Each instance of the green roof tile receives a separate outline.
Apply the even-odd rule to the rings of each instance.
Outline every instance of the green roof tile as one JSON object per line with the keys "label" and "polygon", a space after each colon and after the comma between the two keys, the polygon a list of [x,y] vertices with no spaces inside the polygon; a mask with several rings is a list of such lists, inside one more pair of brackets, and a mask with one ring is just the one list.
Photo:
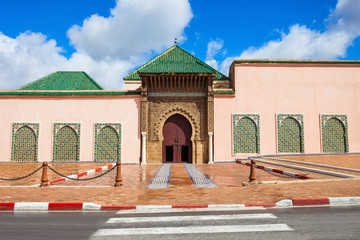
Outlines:
{"label": "green roof tile", "polygon": [[176,45],[175,45],[155,58],[134,71],[128,75],[123,79],[128,80],[140,80],[139,73],[215,73],[215,80],[227,80],[228,78],[210,66],[195,57]]}
{"label": "green roof tile", "polygon": [[90,76],[84,72],[70,71],[59,71],[50,74],[46,76],[19,88],[19,90],[104,90],[95,80],[93,80]]}

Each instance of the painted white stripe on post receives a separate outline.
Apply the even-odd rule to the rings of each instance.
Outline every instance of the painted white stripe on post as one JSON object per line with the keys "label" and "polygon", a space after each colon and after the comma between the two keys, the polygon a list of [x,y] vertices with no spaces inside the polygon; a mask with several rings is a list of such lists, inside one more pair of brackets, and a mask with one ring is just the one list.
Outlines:
{"label": "painted white stripe on post", "polygon": [[95,172],[95,169],[91,169],[93,170],[86,171],[87,175],[95,174],[96,170]]}
{"label": "painted white stripe on post", "polygon": [[296,174],[291,172],[285,171],[284,170],[283,174],[291,177],[296,177]]}
{"label": "painted white stripe on post", "polygon": [[120,223],[135,223],[156,222],[173,222],[178,221],[176,222],[183,221],[198,221],[221,220],[234,220],[257,219],[272,219],[277,218],[276,216],[270,213],[266,213],[264,214],[243,214],[221,215],[213,215],[191,216],[176,216],[154,217],[141,217],[119,218],[111,218],[106,222],[107,224]]}
{"label": "painted white stripe on post", "polygon": [[103,166],[102,169],[102,171],[108,170],[108,166]]}
{"label": "painted white stripe on post", "polygon": [[265,165],[264,170],[270,171],[273,171],[273,168],[267,167]]}
{"label": "painted white stripe on post", "polygon": [[214,226],[199,226],[177,227],[153,228],[131,228],[109,229],[100,229],[92,236],[113,236],[136,235],[151,235],[155,234],[159,235],[168,234],[166,235],[175,234],[185,234],[208,233],[228,233],[251,232],[260,232],[283,231],[293,231],[293,229],[286,224],[263,224],[261,225],[236,225]]}
{"label": "painted white stripe on post", "polygon": [[16,202],[14,207],[14,211],[34,210],[38,210],[47,211],[48,209],[49,203],[47,202]]}
{"label": "painted white stripe on post", "polygon": [[83,205],[83,210],[99,210],[101,209],[101,205],[96,204],[87,202],[84,202]]}
{"label": "painted white stripe on post", "polygon": [[66,180],[64,181],[69,181],[72,179],[67,179],[69,178],[76,179],[78,178],[77,174],[75,175],[70,175],[66,177],[69,177],[64,179]]}

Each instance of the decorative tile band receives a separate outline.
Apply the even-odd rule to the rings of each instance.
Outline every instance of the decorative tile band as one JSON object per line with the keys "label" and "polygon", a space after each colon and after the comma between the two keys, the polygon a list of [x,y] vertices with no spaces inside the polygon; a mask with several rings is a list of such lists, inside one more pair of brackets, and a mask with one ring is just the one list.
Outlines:
{"label": "decorative tile band", "polygon": [[53,143],[53,161],[79,161],[80,145],[80,123],[54,123],[53,136],[54,136]]}
{"label": "decorative tile band", "polygon": [[39,127],[39,123],[12,123],[12,139],[11,160],[13,161],[26,162],[30,162],[37,161],[38,155],[38,145]]}
{"label": "decorative tile band", "polygon": [[121,123],[95,123],[95,140],[94,161],[121,161]]}
{"label": "decorative tile band", "polygon": [[215,183],[208,178],[205,174],[200,171],[197,167],[192,164],[184,164],[184,166],[187,172],[194,184],[196,188],[211,188],[218,187]]}
{"label": "decorative tile band", "polygon": [[303,114],[277,114],[277,123],[278,137],[277,135],[278,143],[278,152],[283,153],[304,153],[304,133]]}
{"label": "decorative tile band", "polygon": [[260,154],[260,114],[233,114],[232,117],[233,142],[233,154],[240,153],[256,153]]}
{"label": "decorative tile band", "polygon": [[324,153],[345,153],[349,151],[348,140],[348,134],[347,115],[330,115],[322,114],[321,117],[322,139],[322,148]]}
{"label": "decorative tile band", "polygon": [[168,188],[171,172],[171,164],[162,164],[160,168],[149,184],[146,188],[149,189],[153,189]]}

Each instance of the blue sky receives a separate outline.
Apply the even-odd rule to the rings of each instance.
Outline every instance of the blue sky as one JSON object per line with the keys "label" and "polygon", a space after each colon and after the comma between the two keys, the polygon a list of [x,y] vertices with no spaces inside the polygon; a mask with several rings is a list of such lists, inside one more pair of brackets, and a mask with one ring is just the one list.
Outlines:
{"label": "blue sky", "polygon": [[173,45],[174,38],[178,37],[180,46],[194,55],[227,75],[228,67],[235,58],[307,59],[360,59],[360,5],[360,0],[294,0],[290,1],[246,0],[188,0],[73,0],[51,1],[39,0],[0,0],[0,89],[15,89],[38,78],[58,70],[73,70],[86,71],[106,89],[122,89],[124,85],[122,79],[127,73]]}

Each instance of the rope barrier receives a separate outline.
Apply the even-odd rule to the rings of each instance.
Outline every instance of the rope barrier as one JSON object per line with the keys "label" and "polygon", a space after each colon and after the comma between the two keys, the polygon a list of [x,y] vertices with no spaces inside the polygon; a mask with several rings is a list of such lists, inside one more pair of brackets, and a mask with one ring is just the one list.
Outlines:
{"label": "rope barrier", "polygon": [[26,175],[21,177],[13,178],[0,178],[0,180],[7,181],[15,181],[27,178],[28,177],[29,177],[37,172],[44,167],[42,166],[39,167],[39,168],[29,174]]}

